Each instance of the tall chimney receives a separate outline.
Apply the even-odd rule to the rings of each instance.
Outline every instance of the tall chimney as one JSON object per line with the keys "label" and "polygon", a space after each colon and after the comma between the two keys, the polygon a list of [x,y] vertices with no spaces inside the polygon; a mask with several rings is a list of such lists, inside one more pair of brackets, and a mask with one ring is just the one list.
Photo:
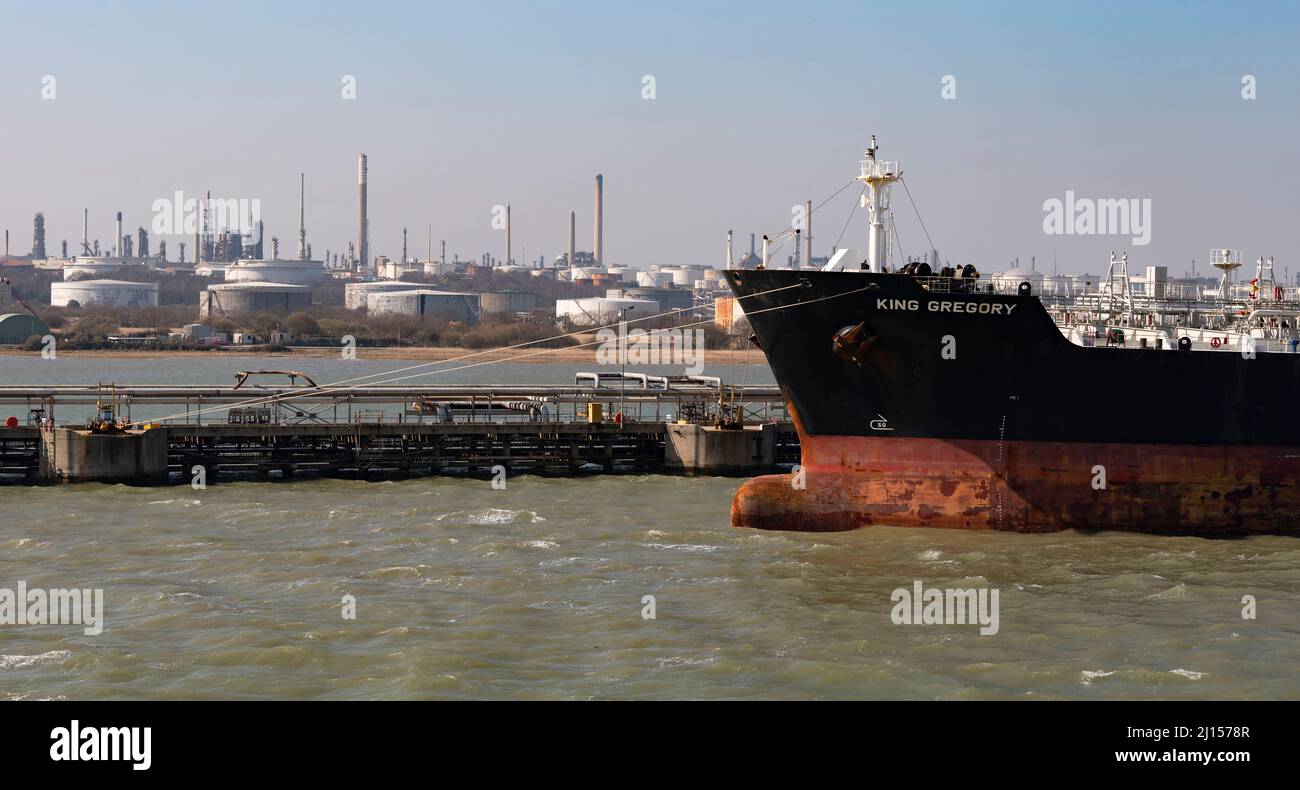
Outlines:
{"label": "tall chimney", "polygon": [[750,255],[755,255],[755,234],[751,232],[751,246]]}
{"label": "tall chimney", "polygon": [[512,222],[511,207],[508,202],[506,209],[506,248],[505,265],[510,267],[512,259]]}
{"label": "tall chimney", "polygon": [[367,204],[367,185],[368,179],[366,154],[359,154],[358,167],[358,214],[357,251],[362,271],[367,271],[369,267],[368,225]]}
{"label": "tall chimney", "polygon": [[37,212],[34,218],[34,235],[32,253],[32,259],[46,259],[45,232],[45,222],[43,213]]}
{"label": "tall chimney", "polygon": [[763,235],[763,242],[762,265],[766,269],[769,261],[769,240],[767,235]]}
{"label": "tall chimney", "polygon": [[804,247],[803,262],[804,266],[812,266],[812,201],[810,200],[805,202],[805,221],[803,231],[803,239]]}
{"label": "tall chimney", "polygon": [[603,267],[603,176],[599,174],[595,176],[594,199],[594,212],[595,216],[594,245],[593,253],[596,267]]}
{"label": "tall chimney", "polygon": [[733,231],[729,229],[727,233],[726,248],[726,255],[724,267],[726,269],[732,268],[734,263],[733,250]]}
{"label": "tall chimney", "polygon": [[402,259],[400,270],[405,272],[408,259],[407,228],[403,227]]}
{"label": "tall chimney", "polygon": [[576,212],[571,209],[569,217],[568,252],[567,265],[570,271],[572,270],[576,253],[575,240],[576,216]]}
{"label": "tall chimney", "polygon": [[300,226],[298,246],[298,256],[300,260],[308,260],[306,240],[305,221],[305,173],[300,173],[300,199],[299,203],[300,211]]}
{"label": "tall chimney", "polygon": [[122,255],[123,233],[122,221],[123,223],[122,211],[116,212],[116,230],[114,250],[115,257],[119,257]]}
{"label": "tall chimney", "polygon": [[82,246],[83,254],[88,255],[90,254],[90,250],[88,234],[88,208],[83,208],[83,227]]}

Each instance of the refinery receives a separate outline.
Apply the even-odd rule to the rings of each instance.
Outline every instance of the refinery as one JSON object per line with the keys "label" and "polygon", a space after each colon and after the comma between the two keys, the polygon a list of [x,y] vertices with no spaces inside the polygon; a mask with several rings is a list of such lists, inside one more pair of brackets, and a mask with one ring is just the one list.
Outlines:
{"label": "refinery", "polygon": [[[787,4],[274,3],[146,4],[5,7],[5,184],[0,200],[0,714],[8,762],[56,772],[229,773],[245,782],[262,768],[367,780],[428,754],[431,729],[366,700],[888,700],[861,732],[900,766],[1007,764],[1038,781],[1073,768],[1146,762],[1279,764],[1291,725],[1261,701],[1300,700],[1300,419],[1300,268],[1292,258],[1299,6],[1259,0],[1224,8],[1201,3]],[[673,732],[664,720],[600,722],[608,743]],[[789,716],[726,724],[723,749],[788,723]],[[973,713],[955,739],[934,713]],[[798,760],[814,737],[805,727],[784,752]]]}

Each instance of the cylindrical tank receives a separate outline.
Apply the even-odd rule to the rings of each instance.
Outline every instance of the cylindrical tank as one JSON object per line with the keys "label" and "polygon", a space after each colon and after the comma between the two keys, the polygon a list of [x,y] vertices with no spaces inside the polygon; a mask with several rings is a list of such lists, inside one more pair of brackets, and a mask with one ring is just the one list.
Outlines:
{"label": "cylindrical tank", "polygon": [[367,295],[371,293],[418,290],[425,287],[418,283],[395,281],[374,281],[376,282],[351,283],[345,284],[345,307],[352,310],[363,309],[367,306]]}
{"label": "cylindrical tank", "polygon": [[51,306],[68,306],[72,301],[81,306],[94,305],[102,305],[118,307],[158,306],[159,283],[144,283],[110,280],[80,280],[71,282],[59,282],[51,283]]}
{"label": "cylindrical tank", "polygon": [[261,282],[246,282],[242,283],[227,283],[210,285],[200,296],[199,319],[205,319],[228,315],[268,312],[282,315],[308,309],[312,303],[312,290],[310,286]]}
{"label": "cylindrical tank", "polygon": [[264,282],[288,284],[301,284],[318,282],[325,275],[322,261],[285,260],[263,260],[241,259],[230,265],[226,270],[225,279],[227,283],[250,282]]}
{"label": "cylindrical tank", "polygon": [[538,302],[537,294],[525,292],[505,291],[501,292],[490,292],[479,294],[480,313],[485,314],[511,314],[531,312],[537,308]]}
{"label": "cylindrical tank", "polygon": [[476,320],[479,308],[479,294],[420,289],[391,292],[372,292],[367,295],[367,312],[371,315],[403,315],[416,318],[438,316],[465,323],[472,323]]}

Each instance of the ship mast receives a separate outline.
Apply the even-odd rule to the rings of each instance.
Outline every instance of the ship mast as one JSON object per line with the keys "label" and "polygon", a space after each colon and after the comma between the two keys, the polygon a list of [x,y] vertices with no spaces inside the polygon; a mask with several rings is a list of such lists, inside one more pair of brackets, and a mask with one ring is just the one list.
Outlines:
{"label": "ship mast", "polygon": [[1211,265],[1223,271],[1219,291],[1220,299],[1226,302],[1231,298],[1233,271],[1242,266],[1242,251],[1229,249],[1212,249],[1211,254]]}
{"label": "ship mast", "polygon": [[889,207],[888,189],[890,185],[901,178],[901,169],[898,161],[882,161],[877,159],[878,144],[873,133],[870,146],[865,153],[868,158],[861,161],[861,171],[858,179],[864,182],[866,190],[862,196],[862,206],[868,210],[869,230],[867,269],[872,272],[881,272],[886,259],[888,238],[884,223]]}

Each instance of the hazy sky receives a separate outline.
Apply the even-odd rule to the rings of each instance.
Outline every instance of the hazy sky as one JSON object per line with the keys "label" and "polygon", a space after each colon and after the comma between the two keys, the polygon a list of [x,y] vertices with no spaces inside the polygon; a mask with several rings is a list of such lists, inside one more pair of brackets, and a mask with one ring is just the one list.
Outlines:
{"label": "hazy sky", "polygon": [[[943,257],[989,270],[1035,255],[1041,270],[1104,272],[1108,249],[1128,250],[1132,265],[1165,264],[1178,275],[1214,247],[1244,248],[1248,259],[1267,254],[1296,272],[1300,112],[1300,11],[1295,3],[795,3],[234,2],[26,3],[4,0],[0,27],[5,66],[0,73],[0,223],[11,231],[11,252],[30,251],[32,213],[46,212],[50,254],[80,238],[81,207],[91,211],[91,237],[110,243],[114,210],[124,210],[127,228],[151,223],[153,201],[174,192],[260,199],[267,230],[290,255],[297,234],[297,172],[308,174],[307,230],[315,253],[342,251],[355,234],[356,155],[369,154],[372,252],[398,257],[403,226],[410,227],[412,254],[424,256],[427,225],[462,258],[504,253],[504,233],[491,229],[493,205],[513,204],[515,258],[553,257],[566,246],[568,210],[577,210],[579,249],[591,249],[593,175],[604,173],[606,263],[720,263],[728,227],[742,252],[750,232],[776,233],[790,222],[792,204],[826,198],[853,178],[871,133],[879,135],[883,158],[899,159],[928,229]],[[1133,247],[1128,237],[1050,236],[1043,232],[1043,202],[1071,190],[1079,197],[1151,199],[1151,244]],[[815,215],[815,253],[828,253],[859,193],[855,185]],[[904,251],[920,254],[928,247],[905,193],[895,188],[896,223]],[[840,246],[865,248],[865,212],[856,212]],[[357,99],[341,98],[343,75],[356,76]],[[1254,75],[1256,99],[1242,99],[1242,76]],[[54,76],[55,99],[42,98],[43,76]],[[955,78],[956,99],[943,99],[944,75]],[[654,76],[655,99],[643,99],[643,76]]]}

